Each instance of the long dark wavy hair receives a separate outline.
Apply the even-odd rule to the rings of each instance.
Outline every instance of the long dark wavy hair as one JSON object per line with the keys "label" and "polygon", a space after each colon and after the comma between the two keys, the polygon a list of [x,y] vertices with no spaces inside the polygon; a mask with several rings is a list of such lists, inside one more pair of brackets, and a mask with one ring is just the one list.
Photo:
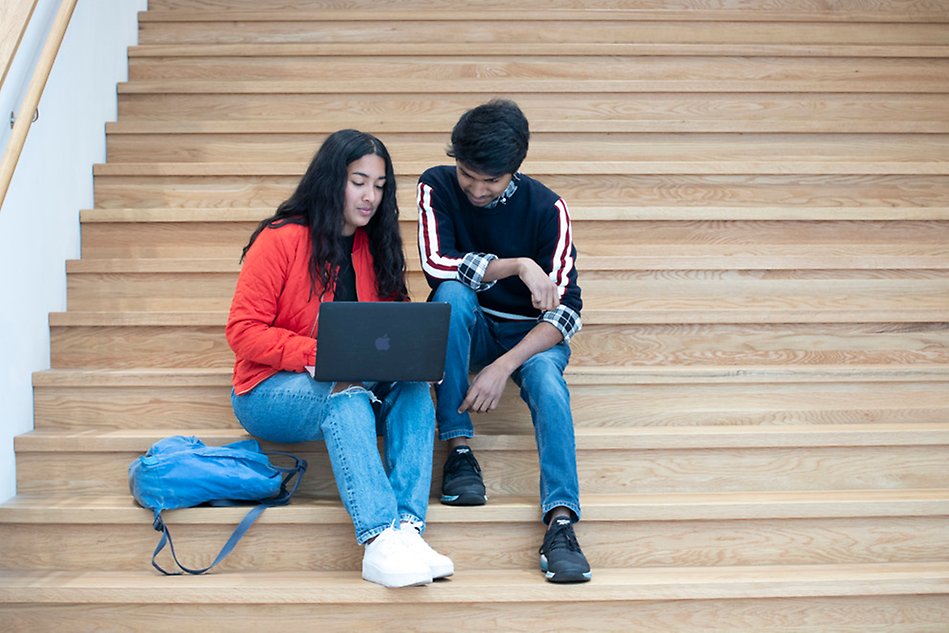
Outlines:
{"label": "long dark wavy hair", "polygon": [[365,228],[374,262],[378,293],[380,297],[402,301],[409,299],[405,278],[406,263],[398,225],[399,213],[396,197],[396,182],[391,158],[384,144],[373,135],[351,129],[345,129],[332,133],[319,148],[293,194],[277,208],[276,213],[259,224],[242,252],[241,262],[262,230],[292,224],[304,225],[310,228],[311,248],[309,267],[312,297],[318,286],[320,298],[328,288],[334,287],[339,268],[350,257],[342,242],[344,198],[348,175],[347,168],[353,162],[369,154],[380,156],[385,163],[385,181],[381,203]]}

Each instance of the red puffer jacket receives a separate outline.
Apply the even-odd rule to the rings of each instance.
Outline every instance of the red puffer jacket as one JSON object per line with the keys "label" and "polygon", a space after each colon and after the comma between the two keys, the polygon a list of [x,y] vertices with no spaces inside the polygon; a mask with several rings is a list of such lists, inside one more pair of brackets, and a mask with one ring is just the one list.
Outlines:
{"label": "red puffer jacket", "polygon": [[[246,394],[258,384],[280,371],[304,372],[307,365],[314,365],[320,301],[319,290],[312,297],[309,271],[310,243],[309,228],[301,225],[289,224],[276,228],[267,228],[260,233],[245,258],[237,283],[225,332],[229,344],[236,356],[233,378],[233,384],[236,394]],[[361,301],[379,301],[373,264],[367,237],[362,229],[356,229],[352,256],[356,279],[357,298]],[[329,288],[323,296],[322,301],[333,301],[334,291]]]}

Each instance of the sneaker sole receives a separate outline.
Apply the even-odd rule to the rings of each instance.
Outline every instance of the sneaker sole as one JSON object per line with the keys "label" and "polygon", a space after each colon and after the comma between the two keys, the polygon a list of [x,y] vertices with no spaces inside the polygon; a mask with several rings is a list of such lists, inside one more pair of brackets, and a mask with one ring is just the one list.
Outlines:
{"label": "sneaker sole", "polygon": [[592,577],[592,572],[564,572],[556,573],[547,571],[545,574],[547,581],[554,583],[561,583],[565,584],[570,583],[581,583],[590,581]]}
{"label": "sneaker sole", "polygon": [[407,573],[399,574],[388,574],[372,566],[364,566],[362,570],[362,579],[390,588],[398,588],[402,587],[427,585],[434,581],[431,574],[411,574]]}
{"label": "sneaker sole", "polygon": [[442,495],[440,500],[442,504],[454,506],[476,506],[485,505],[487,499],[486,495],[468,494],[464,494],[460,495]]}
{"label": "sneaker sole", "polygon": [[540,568],[549,582],[558,583],[580,583],[590,581],[592,577],[592,571],[583,572],[577,571],[573,571],[553,572],[548,570],[548,566],[546,556],[541,555],[540,560]]}

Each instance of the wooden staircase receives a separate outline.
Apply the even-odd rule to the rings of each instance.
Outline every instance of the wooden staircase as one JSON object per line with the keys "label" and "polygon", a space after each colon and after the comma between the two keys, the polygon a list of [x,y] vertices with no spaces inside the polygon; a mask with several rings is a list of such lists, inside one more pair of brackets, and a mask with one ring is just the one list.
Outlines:
{"label": "wooden staircase", "polygon": [[[321,0],[153,0],[140,21],[140,45],[130,50],[130,80],[118,87],[119,122],[108,125],[108,163],[95,167],[95,208],[82,211],[83,259],[67,263],[69,311],[50,315],[52,370],[35,374],[35,431],[16,439],[18,496],[0,507],[0,622],[4,631],[392,630],[433,631],[948,631],[949,611],[949,10],[943,1],[584,0],[344,2]],[[530,117],[533,137],[525,169],[563,195],[572,209],[585,309],[570,368],[584,516],[577,533],[594,569],[594,581],[580,586],[551,586],[538,571],[537,465],[529,415],[511,387],[498,411],[479,420],[476,446],[491,500],[484,508],[430,507],[428,541],[455,560],[456,576],[423,588],[390,591],[359,579],[360,555],[320,443],[291,447],[311,461],[301,497],[288,507],[270,509],[215,574],[196,578],[160,578],[147,564],[158,535],[126,490],[127,464],[160,437],[184,432],[218,444],[244,436],[229,407],[230,352],[222,334],[242,248],[255,224],[289,194],[322,138],[339,127],[355,127],[380,134],[395,158],[413,297],[427,293],[415,252],[414,183],[423,167],[442,162],[450,129],[462,111],[497,95],[513,97]],[[169,514],[180,554],[196,566],[207,563],[243,512],[238,509],[187,509]],[[435,454],[437,487],[443,452]]]}

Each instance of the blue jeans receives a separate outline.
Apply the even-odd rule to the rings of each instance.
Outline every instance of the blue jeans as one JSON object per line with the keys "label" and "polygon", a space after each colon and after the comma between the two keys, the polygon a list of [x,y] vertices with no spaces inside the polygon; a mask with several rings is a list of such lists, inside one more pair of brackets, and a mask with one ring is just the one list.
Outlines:
{"label": "blue jeans", "polygon": [[[434,410],[428,383],[405,382],[389,383],[369,383],[333,394],[334,383],[316,381],[307,373],[279,372],[244,395],[232,394],[232,405],[237,419],[250,434],[265,441],[291,443],[318,440],[325,441],[341,499],[354,524],[357,543],[364,543],[395,522],[406,521],[417,522],[423,530],[430,495],[434,436]],[[384,435],[384,455],[379,454],[377,434]]]}
{"label": "blue jeans", "polygon": [[[534,427],[540,466],[540,498],[543,521],[548,521],[548,512],[559,506],[567,507],[578,521],[580,517],[579,492],[574,431],[569,392],[563,374],[570,356],[568,343],[562,342],[530,358],[513,373],[512,377],[529,409]],[[434,386],[437,398],[436,415],[440,440],[446,440],[457,437],[472,437],[475,431],[468,411],[458,414],[457,409],[466,395],[469,385],[469,371],[483,368],[512,348],[536,325],[537,321],[500,321],[487,317],[481,309],[475,292],[458,281],[447,281],[438,286],[431,300],[446,302],[452,306],[444,381]]]}

